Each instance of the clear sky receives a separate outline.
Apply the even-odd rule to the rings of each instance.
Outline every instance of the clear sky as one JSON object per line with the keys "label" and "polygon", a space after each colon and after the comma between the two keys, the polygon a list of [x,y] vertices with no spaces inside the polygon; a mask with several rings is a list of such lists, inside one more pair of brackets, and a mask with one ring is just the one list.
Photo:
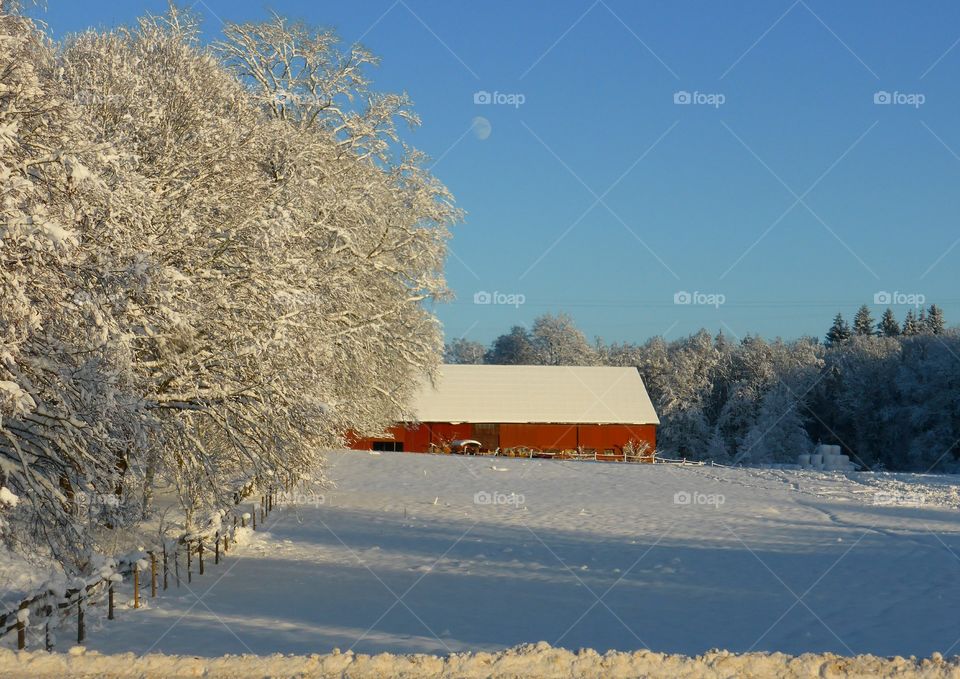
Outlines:
{"label": "clear sky", "polygon": [[[458,299],[436,308],[450,338],[463,336],[483,342],[544,312],[568,311],[589,336],[639,341],[660,333],[672,339],[700,328],[786,337],[824,333],[838,309],[850,318],[857,306],[887,292],[900,319],[918,295],[945,308],[948,324],[960,323],[958,202],[960,198],[960,6],[955,2],[831,2],[812,0],[722,3],[661,0],[569,0],[465,2],[454,0],[379,0],[339,2],[296,0],[199,0],[194,8],[204,16],[207,38],[217,38],[222,22],[263,19],[269,10],[336,29],[347,42],[359,40],[383,59],[374,77],[376,89],[409,91],[424,122],[409,140],[435,159],[435,173],[450,187],[468,218],[456,228],[446,274]],[[49,0],[42,16],[56,35],[132,21],[139,13],[164,11],[164,0]],[[491,293],[491,304],[474,303],[477,292]]]}

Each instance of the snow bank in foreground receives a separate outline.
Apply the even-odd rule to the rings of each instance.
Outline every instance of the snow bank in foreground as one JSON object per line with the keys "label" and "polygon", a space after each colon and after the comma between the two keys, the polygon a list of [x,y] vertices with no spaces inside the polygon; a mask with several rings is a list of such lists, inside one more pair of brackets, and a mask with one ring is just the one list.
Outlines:
{"label": "snow bank in foreground", "polygon": [[103,677],[107,679],[177,677],[233,678],[250,677],[350,677],[354,679],[388,677],[453,677],[476,678],[541,677],[545,679],[575,677],[630,677],[711,678],[744,677],[782,678],[841,677],[960,678],[960,656],[947,661],[935,654],[932,658],[921,660],[864,655],[850,658],[828,654],[805,654],[800,656],[760,653],[738,655],[719,650],[695,657],[640,651],[631,653],[611,652],[601,655],[591,649],[574,653],[542,642],[494,653],[455,654],[450,656],[335,653],[327,655],[293,656],[227,656],[212,658],[159,655],[102,655],[76,647],[69,654],[23,653],[0,649],[0,675],[22,677]]}

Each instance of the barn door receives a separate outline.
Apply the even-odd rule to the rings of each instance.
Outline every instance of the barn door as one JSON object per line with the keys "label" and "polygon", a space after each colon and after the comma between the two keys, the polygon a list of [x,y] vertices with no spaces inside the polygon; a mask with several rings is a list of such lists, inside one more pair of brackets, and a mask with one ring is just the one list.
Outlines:
{"label": "barn door", "polygon": [[483,423],[477,423],[473,425],[473,438],[480,442],[482,450],[495,451],[499,446],[499,424]]}

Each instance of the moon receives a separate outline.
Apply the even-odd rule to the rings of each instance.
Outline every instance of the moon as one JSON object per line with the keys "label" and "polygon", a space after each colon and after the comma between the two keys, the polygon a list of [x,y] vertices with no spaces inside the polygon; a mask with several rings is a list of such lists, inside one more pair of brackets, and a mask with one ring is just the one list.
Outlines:
{"label": "moon", "polygon": [[477,139],[482,140],[486,140],[491,134],[492,130],[492,126],[490,122],[487,118],[480,116],[472,118],[472,130]]}

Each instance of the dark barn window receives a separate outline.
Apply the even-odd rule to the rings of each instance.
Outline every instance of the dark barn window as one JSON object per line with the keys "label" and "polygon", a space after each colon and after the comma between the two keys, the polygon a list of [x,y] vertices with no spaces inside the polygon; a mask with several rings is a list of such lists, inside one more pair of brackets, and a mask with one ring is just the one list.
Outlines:
{"label": "dark barn window", "polygon": [[372,451],[389,452],[403,452],[403,443],[395,441],[374,441],[372,444]]}

